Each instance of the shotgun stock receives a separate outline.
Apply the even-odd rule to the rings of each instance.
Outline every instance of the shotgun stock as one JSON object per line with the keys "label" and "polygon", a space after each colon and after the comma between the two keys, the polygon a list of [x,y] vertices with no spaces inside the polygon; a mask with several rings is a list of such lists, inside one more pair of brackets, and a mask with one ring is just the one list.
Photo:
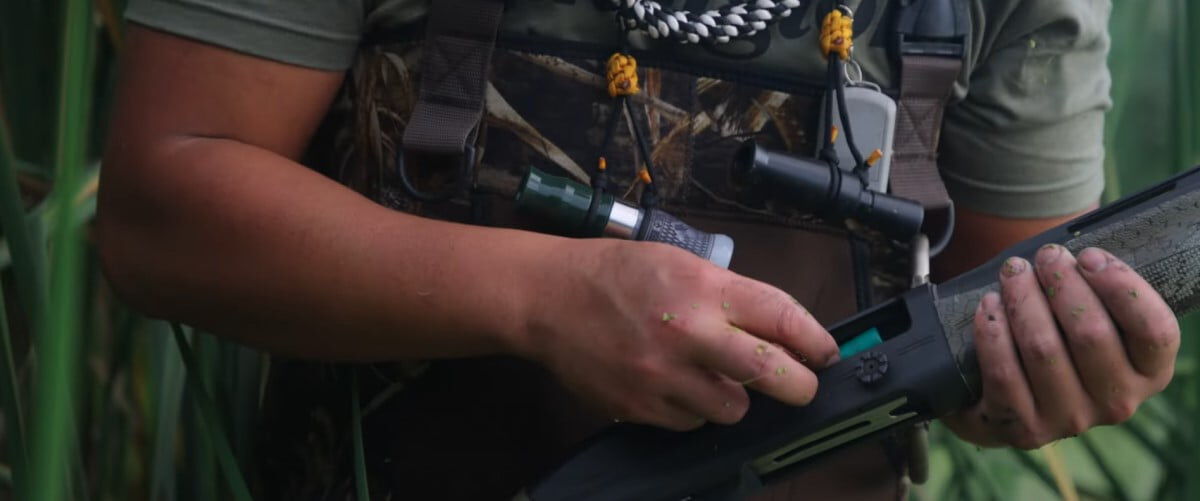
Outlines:
{"label": "shotgun stock", "polygon": [[980,379],[971,325],[976,304],[986,292],[1000,289],[996,277],[1004,259],[1016,255],[1030,259],[1043,244],[1058,243],[1075,252],[1091,246],[1104,248],[1130,265],[1148,281],[1179,316],[1200,307],[1200,167],[1013,246],[977,269],[938,285],[924,285],[829,328],[840,344],[874,327],[885,342],[819,372],[819,394],[808,407],[791,407],[754,393],[750,409],[742,421],[732,426],[710,424],[692,432],[676,433],[644,426],[623,424],[612,427],[584,444],[574,455],[517,497],[535,500],[685,500],[738,499],[809,464],[826,452],[882,434],[897,426],[944,416],[977,400],[980,393]]}

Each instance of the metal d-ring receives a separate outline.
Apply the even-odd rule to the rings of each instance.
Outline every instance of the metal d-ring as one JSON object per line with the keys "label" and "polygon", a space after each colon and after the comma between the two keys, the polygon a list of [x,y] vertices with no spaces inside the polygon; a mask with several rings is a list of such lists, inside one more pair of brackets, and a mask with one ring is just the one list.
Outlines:
{"label": "metal d-ring", "polygon": [[450,199],[464,191],[470,178],[471,167],[475,159],[475,148],[468,145],[460,156],[458,170],[449,186],[445,189],[434,192],[427,191],[417,188],[408,175],[406,152],[403,148],[398,148],[396,158],[396,169],[402,189],[411,197],[423,202],[442,202]]}

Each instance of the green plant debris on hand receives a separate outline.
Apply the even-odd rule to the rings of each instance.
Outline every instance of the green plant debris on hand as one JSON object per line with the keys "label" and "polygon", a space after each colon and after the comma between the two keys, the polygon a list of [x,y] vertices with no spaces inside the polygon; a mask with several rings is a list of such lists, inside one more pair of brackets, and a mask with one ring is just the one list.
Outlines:
{"label": "green plant debris on hand", "polygon": [[663,323],[667,323],[677,318],[677,315],[671,313],[665,312],[662,315],[661,319]]}

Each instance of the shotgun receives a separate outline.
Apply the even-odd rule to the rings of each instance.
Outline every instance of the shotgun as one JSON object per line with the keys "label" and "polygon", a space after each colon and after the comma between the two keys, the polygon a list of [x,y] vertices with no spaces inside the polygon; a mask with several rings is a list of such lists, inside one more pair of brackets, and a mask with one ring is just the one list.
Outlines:
{"label": "shotgun", "polygon": [[753,393],[749,411],[739,423],[729,426],[709,424],[690,432],[676,433],[642,425],[622,424],[610,428],[583,444],[574,455],[517,496],[537,501],[578,500],[684,500],[739,499],[813,462],[826,452],[880,435],[897,426],[945,416],[979,399],[981,385],[971,326],[976,305],[985,293],[999,290],[997,274],[1005,258],[1016,255],[1030,259],[1043,244],[1058,243],[1075,252],[1092,246],[1106,249],[1130,265],[1160,293],[1178,317],[1200,307],[1200,171],[1199,167],[1013,246],[984,265],[939,285],[925,284],[830,327],[830,332],[841,345],[874,328],[884,342],[845,359],[819,373],[819,391],[809,406],[792,407]]}

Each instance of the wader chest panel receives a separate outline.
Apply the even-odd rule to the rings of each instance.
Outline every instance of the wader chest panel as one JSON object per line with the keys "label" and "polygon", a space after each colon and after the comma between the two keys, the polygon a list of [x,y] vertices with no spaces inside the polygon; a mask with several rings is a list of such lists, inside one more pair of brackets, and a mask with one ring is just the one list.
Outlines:
{"label": "wader chest panel", "polygon": [[[789,290],[825,323],[855,311],[854,273],[869,269],[870,298],[878,302],[909,287],[908,251],[853,223],[821,221],[806,213],[743,201],[729,181],[728,169],[740,141],[751,138],[769,149],[814,157],[821,88],[801,85],[798,77],[784,83],[749,70],[743,80],[729,61],[717,72],[664,58],[639,59],[642,92],[630,98],[648,131],[663,208],[702,229],[730,234],[737,242],[732,270]],[[536,228],[513,210],[512,195],[528,166],[583,181],[595,170],[596,156],[613,103],[605,91],[603,58],[594,45],[568,40],[557,46],[505,34],[492,55],[481,127],[473,137],[479,160],[470,179],[474,189],[447,202],[427,203],[409,197],[398,182],[396,161],[420,92],[424,27],[418,22],[403,36],[381,38],[362,48],[316,144],[326,147],[309,160],[332,177],[388,207],[433,218],[506,227]],[[460,494],[463,499],[508,488],[515,477],[534,473],[603,423],[557,386],[545,371],[514,360],[441,362],[378,410],[367,424],[387,456],[381,481],[402,497]],[[638,198],[636,146],[627,123],[622,123],[606,153],[611,192],[633,202]],[[487,473],[475,487],[465,484],[448,491],[408,491],[404,485],[437,484],[445,471],[425,471],[400,465],[473,463]],[[865,16],[863,50],[881,50],[888,33],[878,28],[885,2],[871,2]],[[506,396],[474,394],[480,376],[496,380],[486,388],[512,392]],[[480,420],[506,432],[464,433]],[[555,2],[516,2],[506,15],[536,4],[552,9]],[[904,451],[894,448],[889,453],[902,474]],[[930,126],[923,106],[912,118]],[[913,156],[932,163],[932,152],[913,151]],[[791,21],[773,29],[794,30],[804,26]],[[888,68],[868,68],[868,73],[892,74]],[[512,417],[496,422],[497,412]],[[790,497],[785,487],[776,497]]]}

